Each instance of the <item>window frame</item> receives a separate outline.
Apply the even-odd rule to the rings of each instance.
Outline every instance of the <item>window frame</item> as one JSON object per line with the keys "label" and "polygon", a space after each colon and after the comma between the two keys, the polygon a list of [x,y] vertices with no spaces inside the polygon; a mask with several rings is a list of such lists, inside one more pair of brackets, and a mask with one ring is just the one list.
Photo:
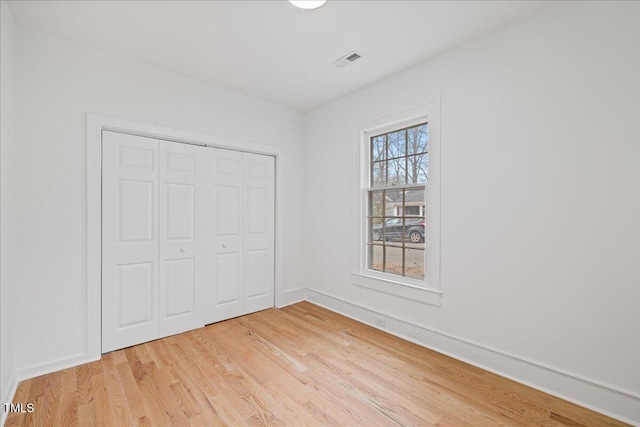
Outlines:
{"label": "window frame", "polygon": [[[440,102],[439,97],[413,107],[389,112],[379,117],[360,123],[354,127],[354,146],[356,162],[354,198],[354,215],[353,222],[357,231],[353,244],[353,259],[352,280],[354,285],[401,297],[412,300],[434,305],[440,305],[441,290],[440,285],[440,111]],[[401,186],[387,186],[395,188],[418,186],[425,186],[426,215],[425,232],[425,277],[423,281],[389,273],[384,273],[369,269],[367,256],[369,235],[368,206],[369,189],[377,190],[388,187],[370,187],[371,137],[427,122],[429,127],[429,178],[427,184],[408,184]]]}

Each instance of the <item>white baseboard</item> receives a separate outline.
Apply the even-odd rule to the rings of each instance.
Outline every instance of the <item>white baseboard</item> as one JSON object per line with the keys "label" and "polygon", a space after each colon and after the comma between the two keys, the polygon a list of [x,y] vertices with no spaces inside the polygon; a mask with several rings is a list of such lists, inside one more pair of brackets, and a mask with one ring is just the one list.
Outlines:
{"label": "white baseboard", "polygon": [[291,305],[295,303],[300,302],[305,300],[305,295],[306,289],[304,288],[297,289],[286,291],[282,293],[276,305],[277,308],[281,308],[285,306]]}
{"label": "white baseboard", "polygon": [[[307,288],[305,299],[310,302],[438,352],[563,399],[633,425],[640,426],[640,395],[636,393],[605,384],[548,366],[477,343],[382,313],[360,305],[354,304],[322,292]],[[375,324],[375,317],[382,317],[387,325],[383,328]]]}
{"label": "white baseboard", "polygon": [[54,372],[94,361],[99,360],[100,356],[96,358],[89,357],[86,353],[73,356],[55,361],[32,367],[18,370],[17,375],[19,382]]}

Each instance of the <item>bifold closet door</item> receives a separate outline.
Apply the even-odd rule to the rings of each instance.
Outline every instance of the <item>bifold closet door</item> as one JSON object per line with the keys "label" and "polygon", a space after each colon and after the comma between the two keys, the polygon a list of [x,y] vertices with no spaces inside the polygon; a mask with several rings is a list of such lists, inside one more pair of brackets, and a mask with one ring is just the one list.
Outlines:
{"label": "bifold closet door", "polygon": [[158,274],[158,222],[159,144],[157,140],[110,132],[103,132],[102,219],[102,353],[158,338]]}
{"label": "bifold closet door", "polygon": [[206,323],[212,323],[272,307],[274,303],[274,214],[275,162],[273,157],[243,153],[229,150],[209,149],[208,201],[209,221],[207,247],[207,265],[208,271]]}
{"label": "bifold closet door", "polygon": [[242,270],[242,225],[241,216],[243,209],[242,189],[243,153],[231,150],[208,149],[209,172],[207,193],[210,224],[208,228],[207,255],[208,283],[206,289],[206,324],[243,315],[242,290],[243,275]]}
{"label": "bifold closet door", "polygon": [[275,158],[268,156],[244,153],[244,186],[243,223],[244,295],[244,313],[250,313],[274,306],[274,266],[275,262],[274,253],[274,240]]}
{"label": "bifold closet door", "polygon": [[160,141],[159,246],[159,336],[163,337],[205,326],[205,304],[204,285],[206,281],[205,252],[206,227],[205,222],[205,148],[191,145],[164,141]]}
{"label": "bifold closet door", "polygon": [[154,139],[104,131],[103,136],[102,219],[103,234],[102,275],[102,351],[106,352],[204,326],[205,240],[204,173],[203,147],[160,141]]}

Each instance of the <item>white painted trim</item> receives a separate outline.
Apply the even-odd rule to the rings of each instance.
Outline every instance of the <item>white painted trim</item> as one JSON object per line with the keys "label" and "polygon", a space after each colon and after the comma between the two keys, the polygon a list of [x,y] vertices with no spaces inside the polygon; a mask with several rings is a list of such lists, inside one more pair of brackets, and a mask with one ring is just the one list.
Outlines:
{"label": "white painted trim", "polygon": [[352,273],[352,283],[357,286],[400,297],[406,299],[436,306],[440,306],[441,292],[409,284],[391,280],[384,278],[372,277],[367,275]]}
{"label": "white painted trim", "polygon": [[[438,292],[438,297],[429,297],[429,303],[440,306],[440,254],[441,178],[440,165],[441,161],[440,138],[440,97],[438,96],[417,104],[386,112],[376,117],[370,118],[354,126],[353,133],[355,166],[353,180],[353,196],[354,204],[352,222],[355,233],[352,250],[352,272],[354,276],[367,277],[369,280],[354,284],[370,288],[373,282],[378,281],[378,286],[373,289],[406,297],[407,293],[399,288],[395,293],[393,289],[395,284],[400,281],[425,287],[429,290]],[[426,187],[427,211],[427,244],[426,258],[427,276],[424,282],[411,279],[392,280],[378,277],[375,273],[368,274],[366,267],[366,255],[363,243],[366,239],[367,232],[366,209],[366,193],[368,186],[368,160],[366,144],[367,134],[384,132],[418,123],[422,121],[429,121],[429,155],[431,160],[429,167],[429,182]]]}
{"label": "white painted trim", "polygon": [[17,373],[18,382],[55,372],[69,368],[99,360],[101,356],[88,358],[85,353],[77,355],[32,367],[19,370]]}
{"label": "white painted trim", "polygon": [[275,245],[275,291],[274,300],[276,306],[283,305],[283,292],[282,261],[284,256],[282,246],[283,214],[285,155],[284,150],[278,147],[268,146],[230,138],[177,129],[94,114],[87,113],[87,240],[87,289],[86,293],[87,309],[86,359],[99,359],[101,354],[101,200],[101,151],[102,131],[107,130],[172,141],[274,156],[276,161],[276,198],[275,202],[276,216]]}
{"label": "white painted trim", "polygon": [[[568,371],[547,365],[426,326],[360,305],[351,303],[323,292],[307,288],[306,293],[306,300],[350,318],[438,352],[563,399],[633,425],[640,425],[640,394]],[[387,327],[381,328],[375,324],[375,317],[385,318]],[[417,337],[409,336],[408,328],[417,332]]]}
{"label": "white painted trim", "polygon": [[305,300],[305,288],[298,288],[300,289],[289,290],[282,293],[282,296],[279,302],[275,307],[280,308],[297,303]]}
{"label": "white painted trim", "polygon": [[87,229],[86,268],[86,310],[87,328],[84,342],[86,354],[94,357],[101,354],[101,259],[102,255],[101,248],[101,192],[102,160],[101,139],[102,126],[99,118],[88,114],[86,123],[87,137],[87,162],[86,166],[87,178],[87,201],[86,224]]}

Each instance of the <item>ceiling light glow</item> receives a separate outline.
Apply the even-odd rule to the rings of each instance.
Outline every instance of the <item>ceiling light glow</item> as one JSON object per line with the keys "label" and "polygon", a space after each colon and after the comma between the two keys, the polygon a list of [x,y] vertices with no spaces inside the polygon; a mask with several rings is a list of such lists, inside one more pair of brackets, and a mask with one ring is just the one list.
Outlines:
{"label": "ceiling light glow", "polygon": [[325,4],[327,0],[289,0],[290,3],[299,8],[309,10],[318,8]]}

